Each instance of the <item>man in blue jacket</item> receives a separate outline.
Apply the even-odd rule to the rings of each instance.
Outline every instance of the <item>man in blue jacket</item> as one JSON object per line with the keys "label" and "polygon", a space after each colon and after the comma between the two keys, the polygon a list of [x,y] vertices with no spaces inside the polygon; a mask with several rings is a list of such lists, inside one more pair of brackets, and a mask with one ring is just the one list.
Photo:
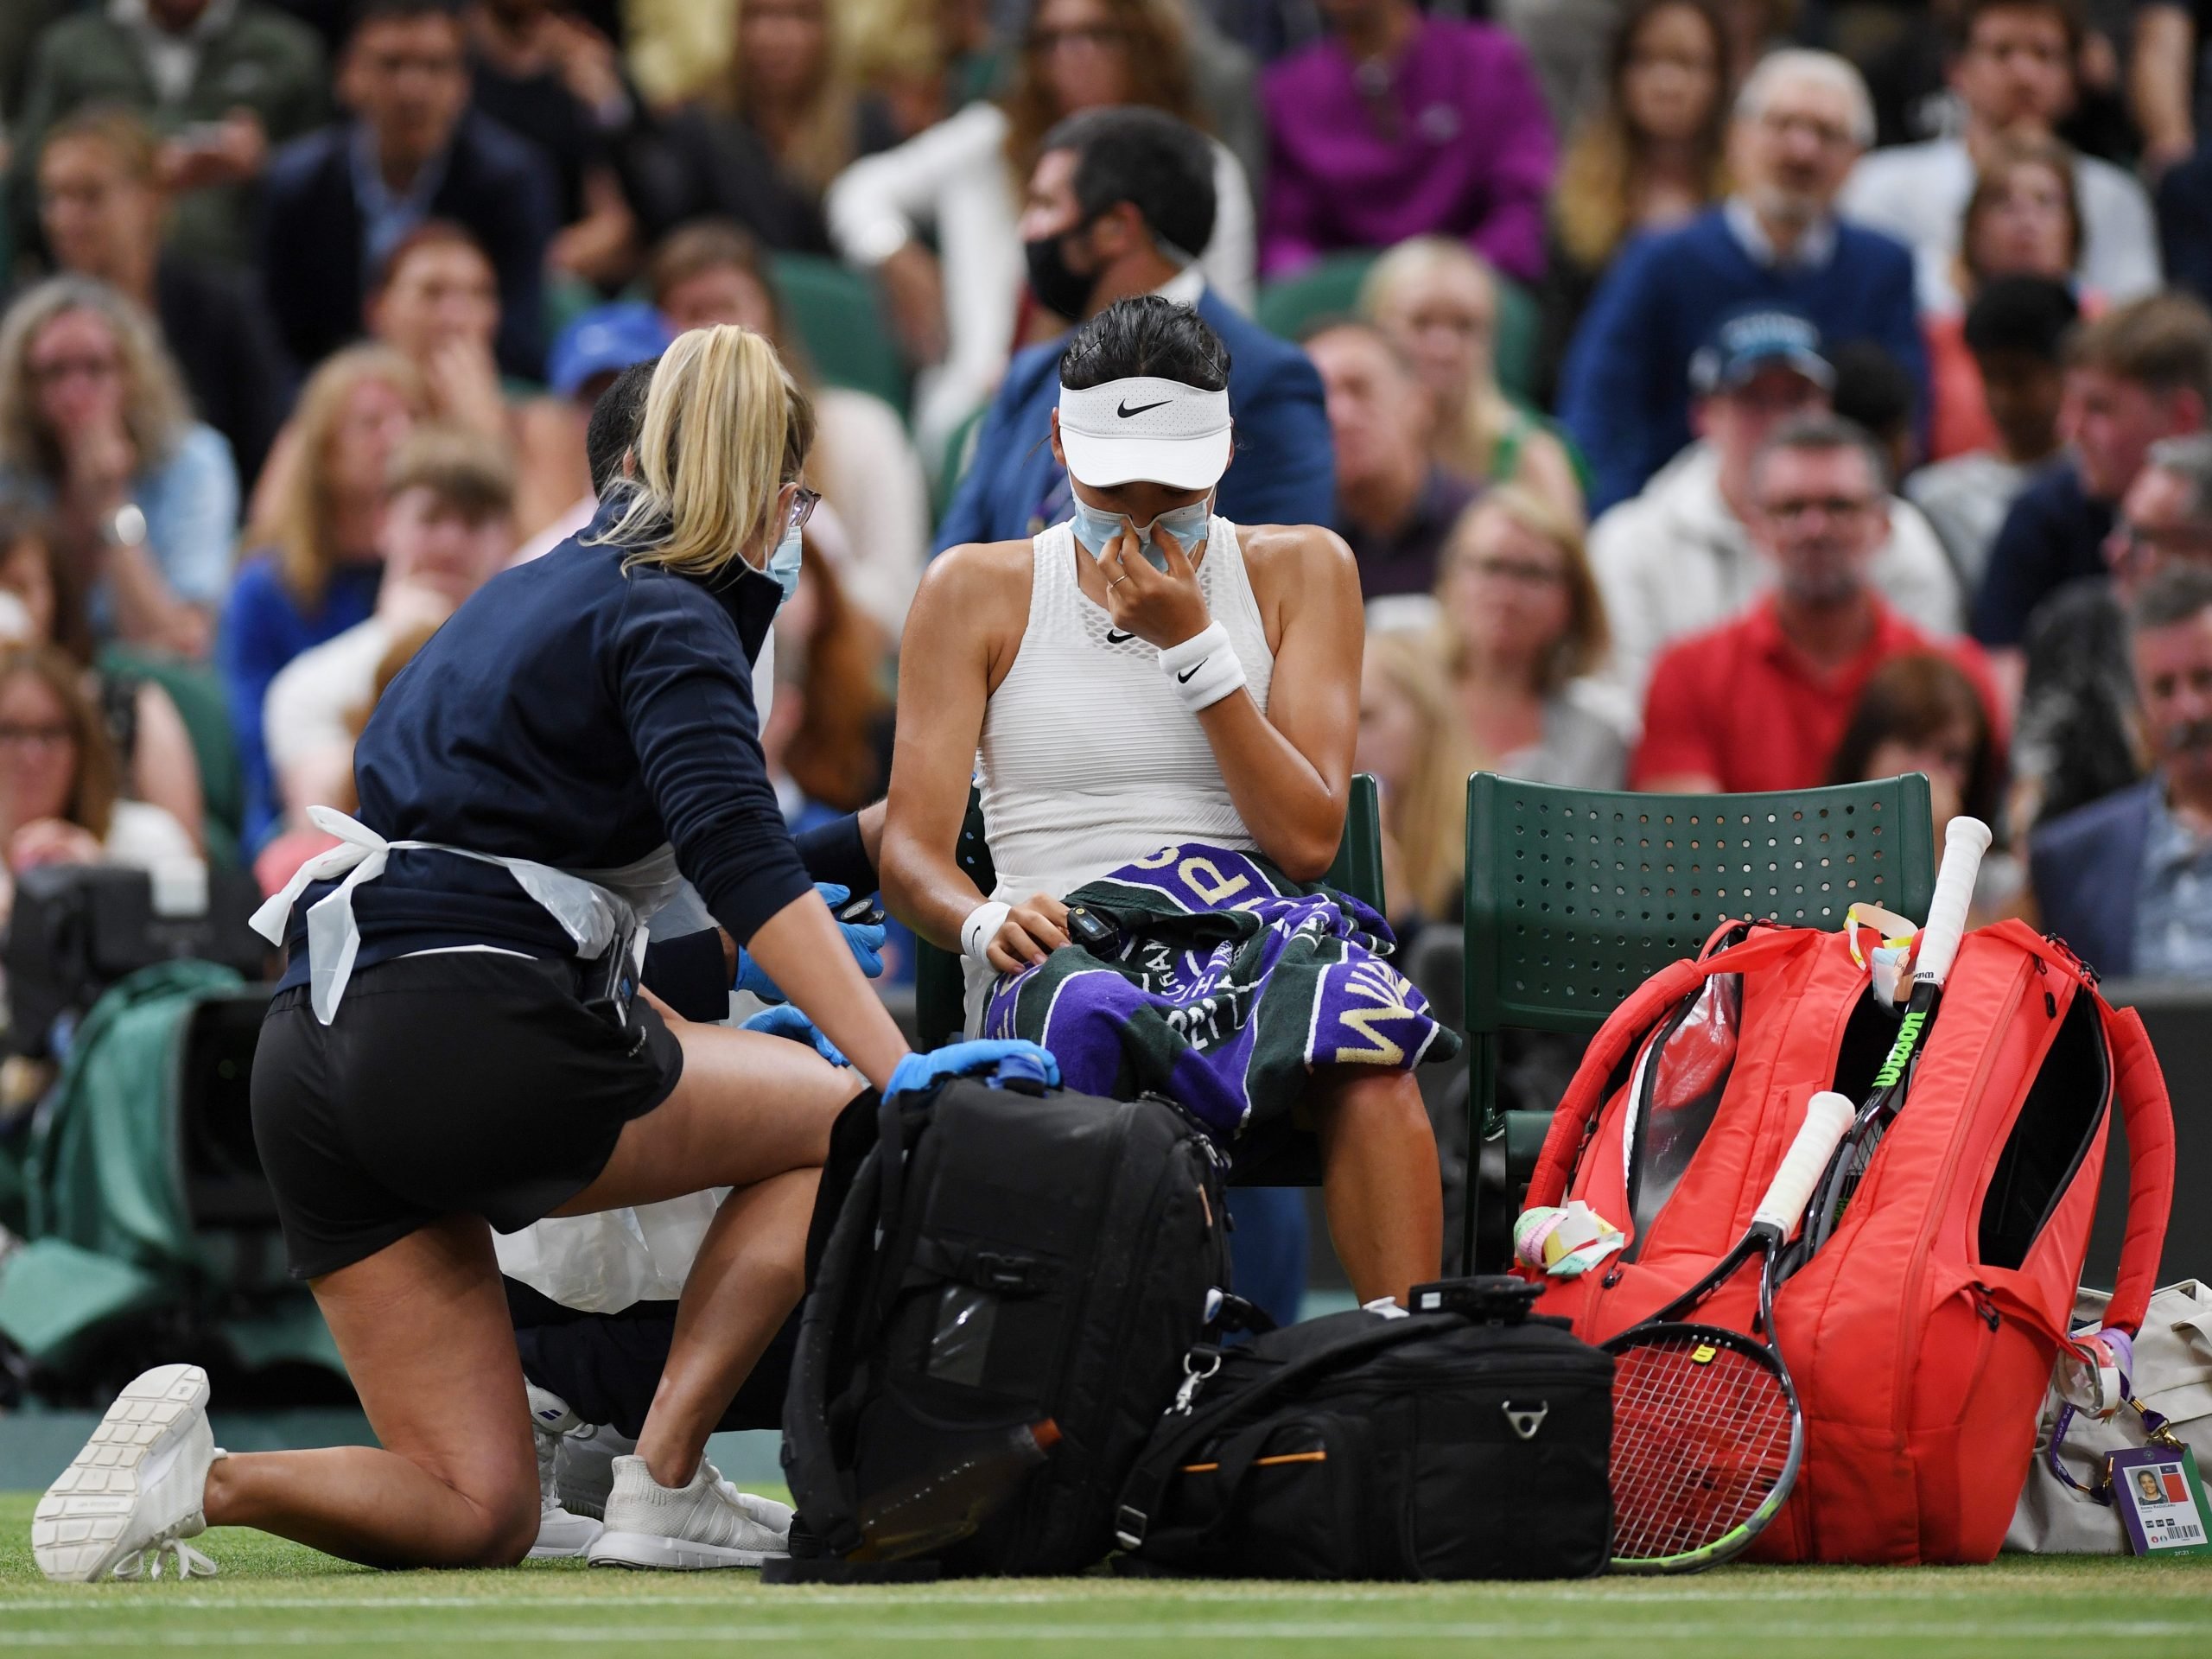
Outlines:
{"label": "man in blue jacket", "polygon": [[1920,418],[1925,422],[1927,368],[1915,304],[1913,256],[1902,243],[1837,219],[1833,202],[1874,132],[1871,103],[1857,69],[1831,54],[1791,49],[1770,53],[1749,76],[1738,99],[1728,148],[1738,193],[1681,228],[1636,239],[1622,252],[1598,290],[1564,364],[1560,412],[1592,468],[1592,513],[1637,493],[1649,477],[1690,442],[1688,368],[1694,353],[1724,314],[1757,305],[1777,305],[1810,318],[1831,347],[1869,340],[1891,356],[1919,388]]}
{"label": "man in blue jacket", "polygon": [[2039,826],[2031,842],[2031,876],[2043,925],[2103,975],[2212,984],[2212,568],[2190,560],[2161,570],[2134,601],[2129,620],[2143,738],[2155,765],[2150,778]]}
{"label": "man in blue jacket", "polygon": [[[1078,114],[1048,132],[1030,182],[1022,223],[1032,292],[1046,309],[1080,323],[1124,297],[1154,292],[1194,308],[1230,348],[1230,400],[1236,441],[1235,459],[1218,486],[1217,512],[1239,524],[1330,524],[1334,509],[1333,456],[1322,382],[1304,353],[1241,315],[1206,286],[1193,256],[1211,238],[1216,208],[1211,145],[1192,128],[1155,110],[1119,107]],[[973,459],[938,531],[937,550],[964,543],[1026,539],[1069,515],[1070,487],[1048,442],[1061,346],[1055,340],[1016,355],[977,433]]]}

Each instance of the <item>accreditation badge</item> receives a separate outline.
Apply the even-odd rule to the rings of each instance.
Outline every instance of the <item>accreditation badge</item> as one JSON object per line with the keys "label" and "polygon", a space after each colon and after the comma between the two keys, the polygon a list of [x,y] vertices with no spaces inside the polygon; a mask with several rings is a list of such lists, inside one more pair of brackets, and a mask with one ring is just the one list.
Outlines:
{"label": "accreditation badge", "polygon": [[2113,1506],[2120,1513],[2133,1552],[2141,1555],[2212,1554],[2212,1510],[2190,1447],[2154,1444],[2112,1454],[2107,1464]]}

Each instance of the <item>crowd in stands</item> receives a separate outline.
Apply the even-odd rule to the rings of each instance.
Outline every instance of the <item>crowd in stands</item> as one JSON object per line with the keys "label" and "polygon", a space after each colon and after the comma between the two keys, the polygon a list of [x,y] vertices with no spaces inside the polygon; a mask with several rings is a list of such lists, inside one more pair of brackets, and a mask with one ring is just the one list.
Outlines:
{"label": "crowd in stands", "polygon": [[1051,439],[1060,338],[1119,299],[1153,292],[1194,307],[1229,345],[1237,452],[1215,504],[1232,521],[1325,524],[1353,549],[1368,608],[1359,763],[1380,779],[1394,922],[1455,919],[1471,769],[1585,787],[1688,791],[1789,789],[1924,771],[1941,820],[1973,811],[1999,829],[1979,913],[2037,916],[2106,971],[2212,981],[2212,49],[2190,5],[1999,0],[10,0],[0,35],[0,862],[238,861],[275,885],[321,842],[309,810],[352,804],[351,739],[410,653],[489,576],[580,531],[619,473],[624,375],[691,327],[739,322],[769,337],[817,400],[804,579],[777,624],[764,747],[795,827],[876,798],[888,763],[899,631],[925,562],[955,543],[1027,538],[1072,511]]}

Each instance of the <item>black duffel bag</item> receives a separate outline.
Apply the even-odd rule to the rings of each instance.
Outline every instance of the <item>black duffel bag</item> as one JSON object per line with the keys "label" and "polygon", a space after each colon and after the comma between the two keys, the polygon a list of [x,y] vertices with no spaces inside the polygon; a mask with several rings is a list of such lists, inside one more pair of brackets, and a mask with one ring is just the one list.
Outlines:
{"label": "black duffel bag", "polygon": [[1230,1278],[1221,1159],[1194,1122],[1162,1100],[1109,1101],[1046,1087],[1010,1064],[991,1078],[957,1078],[925,1096],[897,1095],[880,1110],[876,1138],[837,1217],[804,1307],[785,1409],[784,1464],[800,1518],[791,1561],[774,1563],[771,1581],[891,1576],[1069,1573],[1091,1567],[1111,1550],[1114,1497],[1181,1377],[1184,1357],[1223,1303]]}
{"label": "black duffel bag", "polygon": [[1609,1558],[1612,1358],[1573,1337],[1564,1320],[1528,1316],[1522,1294],[1494,1288],[1446,1300],[1467,1309],[1387,1318],[1359,1309],[1296,1325],[1226,1350],[1201,1344],[1188,1362],[1189,1385],[1160,1421],[1122,1493],[1116,1524],[1125,1571],[1233,1578],[1405,1580],[1582,1577],[1602,1572]]}

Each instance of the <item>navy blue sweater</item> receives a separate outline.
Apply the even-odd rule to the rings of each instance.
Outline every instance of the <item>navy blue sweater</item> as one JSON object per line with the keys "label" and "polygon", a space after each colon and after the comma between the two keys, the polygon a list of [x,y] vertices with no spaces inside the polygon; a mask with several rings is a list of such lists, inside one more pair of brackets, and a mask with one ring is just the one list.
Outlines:
{"label": "navy blue sweater", "polygon": [[1917,385],[1923,420],[1927,408],[1925,352],[1916,310],[1912,255],[1903,245],[1872,231],[1839,222],[1834,255],[1819,269],[1772,269],[1755,264],[1728,226],[1723,209],[1713,208],[1678,230],[1637,238],[1619,255],[1601,283],[1576,334],[1564,366],[1560,413],[1592,467],[1592,514],[1638,493],[1649,477],[1690,442],[1688,367],[1692,356],[1724,314],[1756,303],[1777,304],[1802,313],[1819,327],[1827,348],[1864,338],[1883,347]]}
{"label": "navy blue sweater", "polygon": [[[391,683],[359,740],[354,759],[362,823],[390,840],[424,840],[577,870],[624,867],[668,842],[715,920],[742,944],[764,921],[809,890],[809,876],[783,821],[759,745],[749,670],[777,607],[775,584],[740,567],[714,587],[645,566],[624,572],[622,550],[577,537],[537,562],[499,575],[469,600]],[[354,898],[365,965],[431,945],[480,941],[564,955],[572,948],[550,917],[499,868],[437,854],[400,852]],[[295,911],[294,932],[303,931],[303,911],[327,888],[316,887]]]}

